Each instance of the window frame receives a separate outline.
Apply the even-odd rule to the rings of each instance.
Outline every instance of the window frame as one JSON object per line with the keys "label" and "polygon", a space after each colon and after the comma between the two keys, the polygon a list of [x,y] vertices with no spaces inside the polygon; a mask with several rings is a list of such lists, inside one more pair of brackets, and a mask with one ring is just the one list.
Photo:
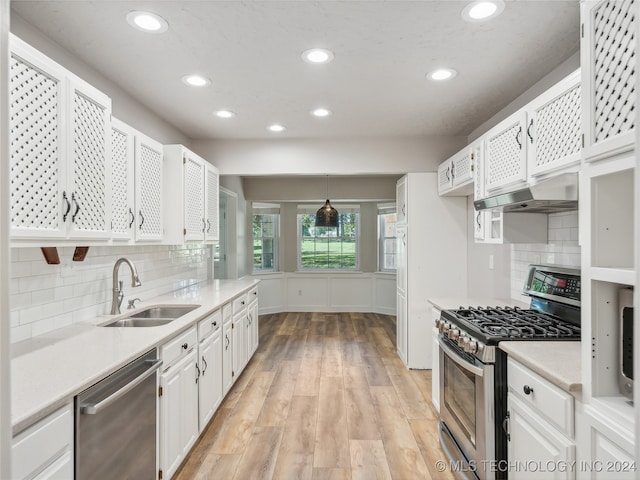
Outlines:
{"label": "window frame", "polygon": [[[378,252],[377,256],[378,262],[377,268],[380,273],[397,273],[397,229],[394,227],[394,237],[389,237],[383,236],[381,221],[381,217],[388,215],[396,215],[396,220],[393,224],[397,225],[397,220],[396,203],[388,203],[386,204],[378,204],[376,216],[377,230],[377,246]],[[385,241],[393,238],[394,244],[394,249],[393,254],[396,259],[396,268],[391,269],[389,268],[383,268],[386,251],[385,246]]]}
{"label": "window frame", "polygon": [[[252,203],[251,214],[251,265],[252,274],[263,274],[279,272],[279,254],[280,232],[280,205],[276,204],[256,203]],[[256,238],[259,238],[263,243],[265,238],[273,240],[273,267],[269,268],[256,268],[254,252]],[[271,215],[274,217],[273,222],[273,237],[266,237],[264,236],[256,237],[254,231],[254,219],[256,215]],[[264,255],[262,255],[262,261],[264,265]]]}

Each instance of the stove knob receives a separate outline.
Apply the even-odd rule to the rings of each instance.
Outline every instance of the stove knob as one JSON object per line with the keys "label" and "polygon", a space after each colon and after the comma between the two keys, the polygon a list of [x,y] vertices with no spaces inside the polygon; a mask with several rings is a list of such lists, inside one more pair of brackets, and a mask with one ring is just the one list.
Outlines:
{"label": "stove knob", "polygon": [[441,332],[446,335],[447,335],[451,328],[451,326],[450,322],[448,322],[444,321],[442,327]]}
{"label": "stove knob", "polygon": [[458,342],[458,346],[464,349],[465,349],[468,344],[470,340],[469,337],[462,333],[458,339],[457,344]]}
{"label": "stove knob", "polygon": [[474,340],[470,340],[465,346],[464,351],[473,354],[477,352],[478,348],[478,343]]}
{"label": "stove knob", "polygon": [[455,341],[458,339],[460,333],[459,329],[455,328],[453,328],[448,331],[448,338]]}

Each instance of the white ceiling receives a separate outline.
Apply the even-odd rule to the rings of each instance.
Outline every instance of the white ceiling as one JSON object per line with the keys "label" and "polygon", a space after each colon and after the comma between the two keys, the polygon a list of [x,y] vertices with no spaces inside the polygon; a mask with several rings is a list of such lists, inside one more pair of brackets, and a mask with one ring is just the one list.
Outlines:
{"label": "white ceiling", "polygon": [[[579,1],[507,1],[503,15],[484,23],[467,23],[459,16],[467,1],[59,1],[11,0],[12,11],[116,83],[191,139],[242,138],[303,138],[326,137],[467,135],[579,49]],[[124,18],[131,10],[149,10],[167,19],[170,29],[164,34],[150,35],[131,28]],[[300,52],[312,47],[325,47],[335,52],[335,60],[327,65],[312,65],[302,62]],[[444,66],[456,69],[459,75],[448,83],[434,83],[424,77],[431,69]],[[183,75],[198,72],[213,79],[211,87],[196,90],[180,82]],[[333,110],[334,116],[320,119],[310,116],[309,111],[321,105]],[[236,117],[226,121],[211,114],[222,107],[238,113]],[[287,125],[287,131],[275,134],[265,130],[273,121]]]}

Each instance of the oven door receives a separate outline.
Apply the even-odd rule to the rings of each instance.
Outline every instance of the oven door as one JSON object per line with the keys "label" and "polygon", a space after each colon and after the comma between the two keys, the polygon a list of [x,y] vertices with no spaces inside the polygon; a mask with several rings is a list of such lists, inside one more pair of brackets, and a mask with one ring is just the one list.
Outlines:
{"label": "oven door", "polygon": [[[439,341],[440,369],[440,409],[441,435],[450,436],[453,442],[446,441],[446,452],[457,465],[467,465],[467,470],[474,472],[477,477],[482,480],[495,478],[495,474],[491,471],[491,464],[495,459],[495,447],[494,440],[495,428],[494,405],[494,365],[482,363],[478,361],[471,363],[473,356],[460,352],[440,337]],[[474,478],[467,474],[466,478]]]}

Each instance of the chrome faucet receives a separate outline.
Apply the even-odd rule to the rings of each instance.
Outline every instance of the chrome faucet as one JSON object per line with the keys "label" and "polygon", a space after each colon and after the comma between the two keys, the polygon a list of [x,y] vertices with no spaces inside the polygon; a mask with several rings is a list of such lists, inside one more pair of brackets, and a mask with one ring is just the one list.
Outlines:
{"label": "chrome faucet", "polygon": [[121,314],[120,307],[124,297],[123,288],[123,282],[118,280],[118,271],[121,264],[125,263],[130,267],[132,278],[132,287],[137,287],[141,285],[136,268],[132,261],[125,257],[117,259],[113,269],[113,290],[111,314]]}

